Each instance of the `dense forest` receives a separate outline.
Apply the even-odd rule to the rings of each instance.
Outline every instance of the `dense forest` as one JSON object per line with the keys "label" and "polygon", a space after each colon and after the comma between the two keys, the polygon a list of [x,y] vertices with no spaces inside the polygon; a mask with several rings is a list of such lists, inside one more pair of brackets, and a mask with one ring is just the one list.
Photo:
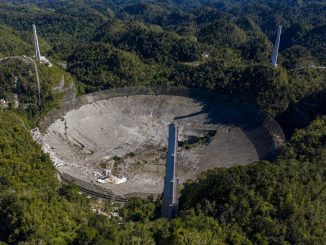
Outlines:
{"label": "dense forest", "polygon": [[[42,241],[51,244],[73,243],[78,244],[159,244],[221,244],[225,243],[238,244],[279,244],[283,243],[296,244],[321,244],[325,241],[326,189],[325,179],[326,133],[326,117],[317,119],[306,129],[298,130],[274,162],[259,162],[244,166],[216,169],[205,172],[196,180],[190,181],[185,185],[180,198],[180,215],[170,222],[159,217],[160,200],[132,198],[121,208],[115,207],[108,203],[96,204],[96,200],[88,199],[79,193],[77,186],[60,184],[56,176],[56,172],[49,159],[32,140],[25,119],[12,112],[0,112],[0,136],[2,140],[0,144],[0,217],[1,221],[0,232],[0,239],[10,244],[15,244],[22,240],[32,244]],[[118,212],[118,217],[108,217],[91,211],[91,206],[98,205],[103,212]]]}
{"label": "dense forest", "polygon": [[[326,3],[320,0],[247,0],[163,0],[157,1],[87,0],[59,1],[37,0],[5,0],[0,2],[0,99],[8,102],[5,106],[0,103],[0,243],[9,244],[235,244],[324,244],[326,240],[326,47]],[[66,185],[60,182],[49,158],[32,139],[30,131],[48,111],[74,96],[115,87],[156,85],[201,88],[252,101],[262,110],[274,117],[284,129],[288,141],[273,161],[256,162],[248,165],[214,169],[204,172],[195,180],[189,180],[181,189],[179,215],[170,221],[160,218],[161,198],[131,198],[122,206],[107,201],[86,197],[75,184]],[[1,59],[10,56],[33,56],[32,23],[37,25],[42,53],[54,64],[51,68],[38,63],[41,82],[41,106],[38,99],[34,65],[20,59]],[[277,69],[269,64],[278,25],[283,25]]]}

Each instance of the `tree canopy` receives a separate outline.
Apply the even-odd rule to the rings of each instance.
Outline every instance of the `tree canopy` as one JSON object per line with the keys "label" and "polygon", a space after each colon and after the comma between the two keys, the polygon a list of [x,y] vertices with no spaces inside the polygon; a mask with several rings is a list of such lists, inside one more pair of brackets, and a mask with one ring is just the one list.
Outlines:
{"label": "tree canopy", "polygon": [[[323,244],[326,240],[326,94],[325,1],[259,0],[238,1],[232,0],[178,0],[164,1],[78,0],[68,1],[28,0],[20,1],[6,0],[0,2],[0,98],[9,102],[7,107],[0,105],[0,243],[9,244]],[[47,112],[77,95],[117,87],[155,85],[187,87],[203,89],[254,102],[258,108],[276,118],[283,128],[287,137],[286,145],[279,151],[275,160],[255,162],[245,166],[212,169],[204,172],[196,179],[188,181],[181,189],[179,215],[170,221],[160,217],[162,199],[132,197],[123,205],[84,196],[74,183],[66,184],[60,181],[50,159],[32,139],[30,131]],[[36,24],[42,53],[54,63],[51,68],[37,62],[41,84],[42,107],[38,105],[38,94],[34,66],[21,59],[1,59],[8,56],[34,56],[32,24]],[[283,26],[278,67],[271,67],[270,58],[278,24]]]}

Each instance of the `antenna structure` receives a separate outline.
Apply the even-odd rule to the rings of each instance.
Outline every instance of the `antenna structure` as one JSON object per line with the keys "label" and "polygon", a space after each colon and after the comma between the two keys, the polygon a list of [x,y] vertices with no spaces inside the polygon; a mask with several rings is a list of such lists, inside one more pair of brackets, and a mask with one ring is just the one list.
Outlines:
{"label": "antenna structure", "polygon": [[36,58],[39,62],[41,59],[41,55],[39,45],[37,33],[35,24],[33,24],[33,29],[34,39],[35,55]]}
{"label": "antenna structure", "polygon": [[278,29],[276,40],[274,46],[271,62],[271,64],[275,67],[277,67],[277,62],[279,49],[281,33],[282,29],[282,26],[279,26]]}

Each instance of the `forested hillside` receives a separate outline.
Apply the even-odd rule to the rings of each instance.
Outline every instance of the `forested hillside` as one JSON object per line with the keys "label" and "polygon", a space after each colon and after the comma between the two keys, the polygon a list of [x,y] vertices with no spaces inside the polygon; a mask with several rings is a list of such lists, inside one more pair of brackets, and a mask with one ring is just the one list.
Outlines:
{"label": "forested hillside", "polygon": [[[44,154],[31,137],[28,125],[24,119],[12,112],[0,112],[0,136],[1,140],[0,145],[0,217],[1,221],[0,232],[0,240],[11,244],[15,244],[19,241],[25,241],[29,243],[38,243],[40,239],[53,244],[59,244],[73,239],[75,235],[74,230],[78,228],[83,222],[89,211],[86,200],[79,202],[68,201],[69,197],[65,197],[65,188],[60,187],[56,172],[48,156]],[[79,198],[79,194],[75,194],[75,198]]]}
{"label": "forested hillside", "polygon": [[23,37],[19,35],[21,34],[19,32],[14,30],[9,27],[0,24],[0,34],[1,38],[0,51],[0,57],[3,57],[17,55],[22,55],[28,53],[32,53],[32,44],[31,42],[29,43],[23,40]]}
{"label": "forested hillside", "polygon": [[315,121],[306,129],[296,132],[276,161],[272,164],[268,162],[258,162],[245,167],[236,167],[229,169],[216,169],[202,174],[196,181],[190,182],[185,186],[181,200],[182,209],[194,209],[195,213],[207,215],[231,226],[238,226],[241,231],[245,233],[247,238],[257,244],[266,243],[282,243],[286,241],[292,244],[304,243],[321,244],[325,241],[325,202],[326,194],[325,175],[325,133],[326,120],[322,118]]}
{"label": "forested hillside", "polygon": [[[56,176],[55,170],[49,159],[32,140],[28,127],[24,120],[13,112],[0,112],[0,136],[2,140],[0,144],[0,217],[1,221],[0,240],[15,245],[19,240],[34,244],[41,240],[48,243],[102,244],[106,243],[129,244],[153,244],[219,244],[225,243],[240,244],[283,243],[298,244],[321,244],[325,241],[326,189],[325,179],[326,165],[326,118],[317,119],[307,129],[297,131],[275,162],[259,162],[244,166],[211,170],[202,174],[197,180],[187,182],[180,197],[181,205],[180,216],[170,222],[159,218],[160,201],[143,200],[138,198],[132,198],[118,212],[121,218],[110,218],[92,213],[89,200],[79,194],[76,186],[62,186]],[[112,210],[109,205],[105,210]]]}
{"label": "forested hillside", "polygon": [[[23,243],[30,244],[317,244],[324,244],[326,240],[326,94],[326,3],[319,0],[251,0],[247,1],[223,0],[134,1],[110,0],[77,0],[69,1],[27,0],[21,1],[5,0],[0,2],[0,99],[10,103],[0,105],[0,243],[13,244]],[[30,131],[48,111],[76,95],[117,87],[156,85],[201,88],[252,101],[262,110],[275,118],[282,125],[288,140],[273,162],[258,162],[243,166],[210,170],[181,186],[180,214],[171,221],[160,218],[161,200],[132,198],[123,206],[87,197],[79,193],[78,187],[60,182],[49,158],[32,139]],[[34,56],[32,24],[36,24],[42,53],[53,63],[52,67],[37,63],[41,84],[41,107],[38,101],[38,92],[34,66],[23,59],[1,59],[10,56]],[[278,25],[283,25],[277,69],[269,65]]]}

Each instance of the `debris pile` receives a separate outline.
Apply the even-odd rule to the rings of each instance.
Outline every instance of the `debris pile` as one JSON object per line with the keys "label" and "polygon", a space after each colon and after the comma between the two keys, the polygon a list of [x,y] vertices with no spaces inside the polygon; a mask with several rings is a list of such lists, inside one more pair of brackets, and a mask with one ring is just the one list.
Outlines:
{"label": "debris pile", "polygon": [[[42,146],[42,149],[44,153],[48,153],[55,167],[65,166],[69,164],[66,163],[57,156],[57,155],[51,148],[44,140],[42,135],[39,130],[39,128],[35,128],[30,131],[35,142]],[[123,177],[119,177],[115,176],[111,173],[111,169],[107,168],[102,171],[103,172],[94,171],[93,174],[97,181],[97,182],[102,183],[116,184],[120,184],[126,182],[128,178],[121,176]]]}
{"label": "debris pile", "polygon": [[97,180],[97,182],[102,183],[117,184],[121,184],[127,181],[127,178],[122,176],[123,177],[119,177],[115,176],[111,173],[111,169],[104,169],[102,172],[96,171],[93,172],[94,175]]}
{"label": "debris pile", "polygon": [[51,147],[43,140],[43,137],[38,128],[37,127],[33,129],[32,128],[31,133],[33,138],[38,144],[42,145],[42,148],[43,152],[48,153],[50,157],[50,158],[54,164],[55,167],[63,166],[67,164],[66,163],[57,157],[56,153],[52,151]]}

